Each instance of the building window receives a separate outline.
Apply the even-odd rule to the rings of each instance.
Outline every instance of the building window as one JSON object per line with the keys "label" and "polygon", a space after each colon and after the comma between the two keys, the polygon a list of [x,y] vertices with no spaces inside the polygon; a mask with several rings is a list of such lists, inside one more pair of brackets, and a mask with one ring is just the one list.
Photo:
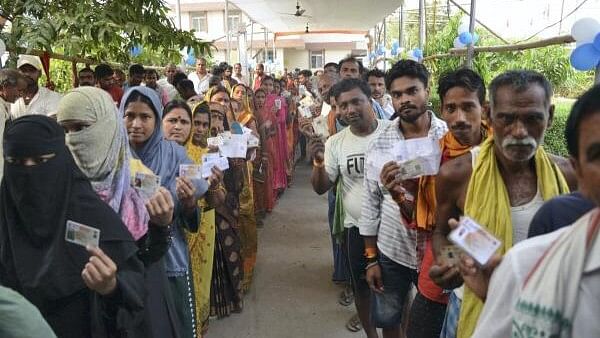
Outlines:
{"label": "building window", "polygon": [[208,33],[207,12],[191,12],[190,15],[191,24],[190,25],[192,30],[196,31],[197,32],[203,32]]}
{"label": "building window", "polygon": [[319,50],[321,51],[310,51],[310,68],[314,69],[317,68],[322,68],[324,63],[323,64],[324,56],[324,50]]}
{"label": "building window", "polygon": [[241,21],[241,12],[239,11],[231,11],[231,9],[228,13],[228,26],[230,31],[233,32],[237,32],[239,29]]}

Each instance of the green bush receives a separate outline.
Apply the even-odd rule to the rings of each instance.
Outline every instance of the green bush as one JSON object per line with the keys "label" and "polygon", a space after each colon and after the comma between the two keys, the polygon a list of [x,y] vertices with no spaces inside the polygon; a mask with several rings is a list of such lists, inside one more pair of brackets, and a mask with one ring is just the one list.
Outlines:
{"label": "green bush", "polygon": [[564,133],[567,119],[570,113],[572,102],[562,102],[560,101],[555,103],[555,110],[553,122],[550,128],[546,131],[544,145],[545,148],[549,153],[567,157],[568,153]]}

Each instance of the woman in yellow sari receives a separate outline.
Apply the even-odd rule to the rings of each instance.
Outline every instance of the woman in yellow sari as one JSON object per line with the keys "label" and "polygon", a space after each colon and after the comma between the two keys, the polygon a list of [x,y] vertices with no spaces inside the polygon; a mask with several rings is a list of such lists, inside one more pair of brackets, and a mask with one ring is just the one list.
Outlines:
{"label": "woman in yellow sari", "polygon": [[[215,206],[223,203],[224,194],[219,194],[219,189],[210,189],[206,196],[198,201],[198,206],[203,209],[199,230],[195,233],[186,231],[195,297],[196,324],[196,332],[202,336],[206,333],[210,314],[210,294],[213,266],[213,259],[215,251]],[[166,114],[162,120],[166,138],[174,140],[186,148],[187,154],[195,164],[201,165],[203,155],[209,152],[207,142],[209,114],[208,105],[202,102],[195,106],[193,120],[191,111],[185,102],[174,100],[165,107]],[[219,181],[223,174],[215,170]],[[198,111],[206,112],[205,116]],[[204,117],[207,123],[202,123]]]}
{"label": "woman in yellow sari", "polygon": [[[250,157],[246,163],[246,167],[244,171],[244,186],[240,195],[240,213],[239,217],[240,225],[240,235],[242,243],[242,249],[241,254],[243,259],[244,273],[244,277],[242,289],[245,293],[249,290],[252,280],[254,268],[256,264],[257,250],[257,224],[254,205],[255,199],[253,181],[253,157],[257,157],[254,149],[254,153]],[[237,84],[232,87],[231,96],[238,109],[233,109],[235,120],[243,126],[252,130],[256,137],[258,136],[256,120],[250,108],[249,101],[247,94],[247,88],[242,84]]]}

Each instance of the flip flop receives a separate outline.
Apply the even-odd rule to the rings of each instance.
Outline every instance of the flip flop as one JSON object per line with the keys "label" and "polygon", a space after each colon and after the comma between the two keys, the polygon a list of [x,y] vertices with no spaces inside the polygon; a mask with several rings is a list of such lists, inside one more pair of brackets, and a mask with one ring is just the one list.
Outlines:
{"label": "flip flop", "polygon": [[358,316],[358,314],[357,314],[350,318],[346,324],[346,327],[349,331],[354,332],[358,332],[362,330],[362,325]]}
{"label": "flip flop", "polygon": [[354,300],[354,296],[352,291],[351,288],[346,287],[340,294],[338,299],[338,303],[343,306],[348,306],[352,304]]}

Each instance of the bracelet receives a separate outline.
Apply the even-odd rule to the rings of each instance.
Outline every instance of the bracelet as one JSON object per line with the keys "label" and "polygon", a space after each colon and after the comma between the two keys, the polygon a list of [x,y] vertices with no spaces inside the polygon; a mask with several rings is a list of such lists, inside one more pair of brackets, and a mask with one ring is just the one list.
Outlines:
{"label": "bracelet", "polygon": [[313,160],[313,166],[317,168],[324,168],[325,164],[324,166],[324,161],[320,162],[320,163],[315,160]]}
{"label": "bracelet", "polygon": [[378,262],[371,262],[373,263],[369,263],[365,268],[365,272],[366,271],[375,266],[379,264]]}

